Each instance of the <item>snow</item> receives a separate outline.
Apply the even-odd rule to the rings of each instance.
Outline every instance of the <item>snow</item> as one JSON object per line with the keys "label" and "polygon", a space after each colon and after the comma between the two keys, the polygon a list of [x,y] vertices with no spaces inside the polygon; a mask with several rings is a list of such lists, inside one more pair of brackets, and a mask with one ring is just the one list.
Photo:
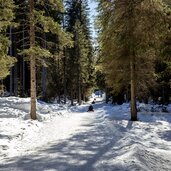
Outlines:
{"label": "snow", "polygon": [[[126,103],[122,105],[117,105],[105,104],[100,97],[96,97],[96,104],[94,104],[94,112],[86,112],[89,105],[88,103],[81,106],[76,106],[70,107],[69,104],[65,105],[57,104],[49,104],[39,101],[37,103],[38,120],[34,121],[29,118],[30,98],[6,97],[0,99],[0,171],[137,171],[171,171],[171,106],[166,107],[168,112],[162,112],[162,106],[158,105],[137,103],[139,111],[138,115],[139,121],[135,122],[130,121],[130,104]],[[93,100],[94,96],[90,99]]]}

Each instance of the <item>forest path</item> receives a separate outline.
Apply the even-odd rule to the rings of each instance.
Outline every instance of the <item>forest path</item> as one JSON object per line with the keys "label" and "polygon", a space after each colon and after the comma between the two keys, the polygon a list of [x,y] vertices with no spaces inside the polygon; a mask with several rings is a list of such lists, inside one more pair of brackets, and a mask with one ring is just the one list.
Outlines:
{"label": "forest path", "polygon": [[7,158],[4,164],[0,165],[0,170],[3,171],[11,170],[14,171],[33,171],[60,170],[58,171],[67,170],[81,170],[79,171],[88,170],[93,170],[94,165],[96,164],[102,155],[106,153],[114,143],[113,137],[111,133],[111,126],[106,123],[102,110],[103,103],[99,103],[94,105],[95,112],[87,112],[88,105],[72,108],[68,111],[68,115],[65,119],[61,118],[61,123],[59,119],[54,118],[42,128],[36,136],[30,137],[30,139],[22,140],[20,144],[18,145],[18,149],[23,148],[20,152],[20,156],[15,156],[11,158]]}
{"label": "forest path", "polygon": [[[148,120],[144,120],[143,122],[136,122],[134,123],[130,121],[125,116],[129,113],[124,113],[124,109],[120,106],[112,107],[111,105],[107,105],[101,102],[99,102],[94,105],[94,112],[86,112],[89,105],[78,106],[68,109],[66,117],[54,118],[43,127],[40,129],[39,133],[32,137],[29,145],[27,139],[20,144],[20,149],[23,146],[30,146],[30,148],[26,147],[20,154],[20,155],[5,159],[4,163],[0,165],[0,171],[133,171],[150,171],[170,171],[171,165],[171,149],[170,136],[164,134],[168,134],[171,127],[169,122],[152,122]],[[113,112],[115,113],[113,117],[108,117],[108,114]],[[162,140],[167,138],[167,141]]]}

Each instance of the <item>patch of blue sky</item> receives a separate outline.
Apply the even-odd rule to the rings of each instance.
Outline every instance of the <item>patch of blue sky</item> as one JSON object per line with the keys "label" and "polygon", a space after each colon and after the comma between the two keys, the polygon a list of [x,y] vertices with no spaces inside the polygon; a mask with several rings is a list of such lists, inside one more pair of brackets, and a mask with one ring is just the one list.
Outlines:
{"label": "patch of blue sky", "polygon": [[97,14],[97,9],[96,11],[97,5],[97,3],[93,0],[88,0],[88,2],[90,10],[90,20],[92,32],[92,37],[95,38],[96,36],[95,28],[94,24],[95,22],[95,18]]}

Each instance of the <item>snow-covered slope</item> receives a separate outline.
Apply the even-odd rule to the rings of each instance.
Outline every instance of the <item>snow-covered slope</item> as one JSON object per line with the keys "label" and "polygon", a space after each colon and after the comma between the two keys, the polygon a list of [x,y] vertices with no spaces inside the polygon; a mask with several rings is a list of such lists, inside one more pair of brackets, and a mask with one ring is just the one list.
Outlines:
{"label": "snow-covered slope", "polygon": [[88,105],[69,107],[56,104],[47,104],[42,102],[38,102],[38,111],[39,121],[33,121],[26,118],[29,108],[29,99],[12,98],[0,98],[0,171],[86,171],[133,171],[137,170],[148,171],[171,171],[171,113],[152,112],[147,110],[145,105],[140,104],[142,111],[138,114],[139,122],[130,122],[130,108],[128,103],[121,106],[114,106],[101,102],[97,102],[94,106],[95,112],[87,112]]}

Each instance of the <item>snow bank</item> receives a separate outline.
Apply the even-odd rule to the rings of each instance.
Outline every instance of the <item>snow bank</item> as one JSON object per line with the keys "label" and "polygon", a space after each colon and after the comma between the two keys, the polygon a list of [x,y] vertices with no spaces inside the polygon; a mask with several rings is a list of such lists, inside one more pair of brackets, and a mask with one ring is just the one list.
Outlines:
{"label": "snow bank", "polygon": [[[37,171],[54,170],[67,171],[65,170],[90,171],[104,171],[108,170],[127,171],[137,170],[148,171],[163,171],[170,170],[171,166],[171,113],[155,111],[151,112],[151,107],[155,105],[138,104],[139,111],[138,116],[139,122],[134,122],[130,121],[130,104],[126,103],[122,105],[116,105],[106,104],[97,99],[97,103],[93,104],[94,112],[86,112],[89,104],[71,107],[55,104],[48,104],[38,100],[38,117],[41,116],[42,122],[29,120],[24,120],[24,116],[28,115],[22,108],[22,103],[28,103],[27,99],[10,98],[1,100],[0,116],[4,116],[0,120],[0,170],[4,171],[8,170],[21,171],[32,170]],[[9,107],[11,103],[18,104],[15,108]],[[6,117],[5,112],[11,113],[10,117]],[[170,105],[167,108],[169,112]],[[159,106],[154,107],[158,109]]]}
{"label": "snow bank", "polygon": [[16,154],[19,149],[18,148],[20,147],[21,141],[25,140],[29,142],[35,136],[36,136],[44,124],[43,122],[48,122],[53,118],[58,117],[67,117],[67,115],[65,116],[65,112],[63,111],[67,109],[66,105],[61,106],[56,104],[48,104],[44,102],[40,101],[37,102],[37,120],[35,121],[31,120],[29,112],[30,112],[30,98],[7,97],[6,97],[2,97],[1,99],[0,97],[0,158],[3,157],[12,155],[12,156]]}
{"label": "snow bank", "polygon": [[163,105],[151,104],[137,103],[137,107],[138,111],[143,112],[162,112],[169,113],[170,112],[171,114],[171,105],[165,106],[167,105]]}
{"label": "snow bank", "polygon": [[[1,98],[0,99],[0,107],[1,109],[0,114],[0,118],[11,118],[20,117],[26,119],[30,119],[29,115],[30,111],[30,98],[26,98],[10,97],[3,97]],[[44,102],[38,100],[36,108],[37,108],[37,117],[39,121],[44,120],[45,120],[47,116],[47,119],[55,115],[61,115],[61,112],[57,112],[65,109],[69,108],[68,107],[64,105],[52,104],[48,104]]]}

